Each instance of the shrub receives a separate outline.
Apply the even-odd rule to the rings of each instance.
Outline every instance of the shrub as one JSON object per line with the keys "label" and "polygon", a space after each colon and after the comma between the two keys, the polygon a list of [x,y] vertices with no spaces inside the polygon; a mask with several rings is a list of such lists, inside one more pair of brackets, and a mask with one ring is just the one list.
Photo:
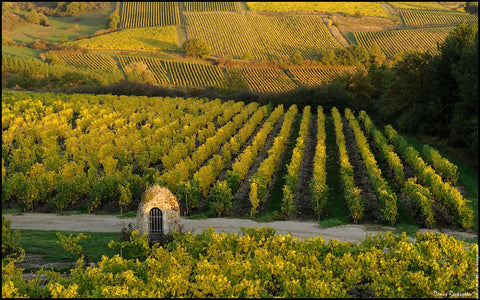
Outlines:
{"label": "shrub", "polygon": [[23,252],[23,248],[21,246],[19,242],[20,238],[20,234],[18,230],[14,231],[10,229],[11,224],[11,220],[9,220],[2,216],[2,259],[9,257],[16,257]]}
{"label": "shrub", "polygon": [[201,194],[198,181],[194,179],[180,183],[177,187],[176,193],[180,204],[185,207],[185,214],[188,214],[188,207],[193,208],[197,207]]}
{"label": "shrub", "polygon": [[228,186],[225,180],[216,183],[212,188],[208,197],[208,200],[211,204],[215,213],[219,218],[223,214],[229,211],[232,206],[232,200],[233,198],[231,190]]}
{"label": "shrub", "polygon": [[298,50],[296,50],[291,57],[290,60],[291,63],[297,65],[301,65],[303,62],[303,58],[301,52]]}
{"label": "shrub", "polygon": [[63,42],[67,42],[68,41],[68,37],[66,33],[64,31],[60,36],[59,40],[63,43]]}
{"label": "shrub", "polygon": [[107,24],[108,28],[117,28],[119,21],[120,23],[120,18],[118,14],[114,12],[110,14],[107,20]]}
{"label": "shrub", "polygon": [[200,58],[205,58],[211,54],[211,49],[210,47],[204,40],[196,38],[193,38],[188,40],[183,44],[182,49],[187,57]]}

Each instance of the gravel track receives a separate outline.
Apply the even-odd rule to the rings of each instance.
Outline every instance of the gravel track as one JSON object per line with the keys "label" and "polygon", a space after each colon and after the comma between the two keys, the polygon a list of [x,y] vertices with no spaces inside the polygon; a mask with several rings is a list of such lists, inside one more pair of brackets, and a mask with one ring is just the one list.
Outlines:
{"label": "gravel track", "polygon": [[[395,230],[391,227],[388,227],[350,224],[325,228],[320,228],[316,221],[288,221],[258,222],[247,219],[217,218],[201,219],[196,220],[181,218],[181,225],[183,232],[202,233],[204,229],[213,228],[216,233],[228,232],[233,233],[241,233],[240,227],[251,228],[255,227],[260,228],[267,226],[275,229],[277,234],[290,234],[295,237],[299,238],[320,237],[324,238],[325,240],[334,239],[351,242],[358,242],[369,234],[373,235],[390,230]],[[135,218],[119,218],[113,215],[94,215],[84,214],[64,216],[56,214],[40,213],[22,213],[18,214],[1,214],[11,221],[11,229],[42,230],[75,231],[82,232],[120,232],[122,228],[130,223],[136,224]],[[456,232],[445,230],[440,231],[456,237],[469,238],[477,238],[476,234],[461,232]],[[425,229],[418,229],[419,233],[427,230]],[[439,232],[439,230],[431,230],[429,231]]]}

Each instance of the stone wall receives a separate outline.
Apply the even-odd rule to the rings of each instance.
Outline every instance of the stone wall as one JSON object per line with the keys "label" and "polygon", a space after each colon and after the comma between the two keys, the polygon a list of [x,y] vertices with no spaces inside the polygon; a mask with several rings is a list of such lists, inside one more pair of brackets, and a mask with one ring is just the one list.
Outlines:
{"label": "stone wall", "polygon": [[167,188],[157,185],[153,185],[146,190],[142,196],[142,199],[137,211],[137,226],[140,236],[145,232],[148,234],[149,230],[149,214],[151,209],[156,207],[162,211],[163,219],[163,234],[167,235],[174,231],[180,230],[180,215],[179,206],[176,197]]}

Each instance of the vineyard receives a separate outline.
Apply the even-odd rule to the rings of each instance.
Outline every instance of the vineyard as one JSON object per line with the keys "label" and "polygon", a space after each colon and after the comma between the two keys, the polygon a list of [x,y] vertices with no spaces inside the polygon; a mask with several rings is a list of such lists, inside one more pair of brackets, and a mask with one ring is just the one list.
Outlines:
{"label": "vineyard", "polygon": [[352,67],[335,67],[313,68],[308,68],[292,67],[287,69],[293,76],[294,79],[304,86],[311,87],[319,85],[323,82],[327,82],[333,79],[338,76],[341,76],[347,74],[352,74],[356,72],[356,68]]}
{"label": "vineyard", "polygon": [[[155,78],[156,83],[161,84],[167,84],[179,86],[201,87],[214,86],[223,86],[224,73],[220,67],[213,65],[190,62],[186,62],[171,60],[165,60],[149,57],[132,56],[122,55],[114,57],[106,55],[74,54],[76,55],[58,55],[59,58],[67,63],[72,65],[107,71],[117,69],[116,61],[112,58],[117,58],[121,69],[124,70],[130,64],[136,62],[144,62]],[[338,76],[355,72],[357,68],[351,67],[338,67],[310,68],[306,68],[292,67],[287,69],[271,68],[260,68],[246,67],[242,68],[234,67],[225,67],[227,73],[230,69],[239,70],[242,76],[249,86],[250,90],[261,93],[277,93],[289,91],[298,87],[295,80],[301,84],[310,87],[317,86],[329,81]],[[285,71],[290,72],[290,76]]]}
{"label": "vineyard", "polygon": [[239,12],[239,10],[237,2],[186,2],[184,3],[185,7],[185,11],[224,11]]}
{"label": "vineyard", "polygon": [[363,15],[379,17],[387,17],[386,13],[379,3],[369,2],[338,2],[334,3],[330,2],[247,2],[249,9],[253,11],[281,12],[298,11],[320,12],[341,13],[353,15],[358,12],[362,13]]}
{"label": "vineyard", "polygon": [[[338,297],[376,297],[385,298],[404,297],[413,298],[446,295],[471,298],[478,298],[478,284],[476,278],[478,267],[478,244],[466,243],[439,233],[418,233],[414,242],[405,235],[387,233],[368,237],[359,244],[334,240],[327,242],[320,237],[302,240],[290,236],[276,235],[274,230],[266,227],[261,229],[244,229],[242,234],[214,234],[213,230],[198,234],[175,235],[173,241],[165,247],[157,246],[149,247],[146,239],[134,235],[134,244],[139,254],[129,259],[117,255],[110,257],[104,256],[97,265],[83,266],[84,258],[79,259],[67,279],[55,271],[44,271],[46,278],[41,286],[39,280],[27,282],[21,276],[21,271],[11,263],[2,268],[2,297],[36,296],[69,298],[106,297],[118,298],[151,297],[159,298],[182,297],[196,298],[203,297],[221,298],[232,297],[247,298],[288,297],[315,298]],[[114,247],[120,244],[113,241],[108,245]]]}
{"label": "vineyard", "polygon": [[[270,68],[240,68],[243,77],[252,91],[261,92],[283,92],[291,90],[297,87],[297,86],[285,73],[282,69]],[[236,70],[238,68],[232,67]]]}
{"label": "vineyard", "polygon": [[100,50],[104,49],[111,50],[124,50],[147,51],[156,51],[160,50],[169,51],[174,51],[178,49],[177,40],[177,30],[175,26],[164,26],[160,27],[136,28],[127,29],[89,38],[76,41],[67,42],[67,45],[80,47],[93,50]]}
{"label": "vineyard", "polygon": [[440,27],[433,27],[413,29],[406,29],[383,31],[370,31],[354,32],[354,36],[358,44],[368,49],[374,44],[378,45],[382,51],[388,57],[393,57],[394,55],[409,51],[413,48],[423,51],[429,51],[434,54],[439,52],[435,44],[442,42],[453,28],[450,26],[444,26]]}
{"label": "vineyard", "polygon": [[122,2],[120,26],[122,28],[150,27],[161,26],[176,25],[180,24],[180,16],[177,2]]}
{"label": "vineyard", "polygon": [[[18,203],[30,211],[43,207],[59,211],[77,207],[92,212],[109,207],[128,209],[137,204],[144,187],[155,182],[161,183],[177,194],[181,203],[183,214],[210,206],[216,215],[247,215],[256,216],[268,201],[280,201],[282,213],[288,217],[295,208],[293,201],[297,185],[310,185],[312,200],[311,206],[320,218],[329,199],[325,173],[325,122],[332,122],[331,118],[325,119],[322,107],[317,107],[317,114],[312,114],[308,105],[300,115],[294,104],[285,113],[282,104],[271,111],[253,102],[249,104],[195,99],[143,97],[16,93],[4,92],[2,112],[2,203]],[[382,134],[362,110],[357,118],[350,109],[346,109],[343,118],[337,108],[331,110],[334,125],[339,163],[338,173],[327,173],[327,177],[340,175],[344,200],[348,208],[348,214],[353,222],[382,222],[395,225],[401,206],[408,207],[407,211],[418,224],[430,227],[452,225],[468,229],[474,225],[474,211],[455,185],[458,179],[457,168],[434,149],[426,146],[422,157],[389,125]],[[306,159],[304,153],[310,119],[316,117],[318,128],[312,178],[299,178],[301,162]],[[280,166],[287,165],[282,199],[268,199]],[[301,118],[293,154],[288,161],[282,161],[282,154],[292,134],[294,121]],[[221,202],[211,195],[220,192],[230,195],[228,201]],[[198,190],[197,198],[190,195]],[[187,193],[191,197],[185,201]]]}
{"label": "vineyard", "polygon": [[[182,297],[383,298],[478,297],[478,243],[472,241],[478,234],[478,170],[473,166],[478,156],[478,92],[474,89],[478,81],[478,3],[469,2],[153,2],[3,2],[2,7],[2,133],[2,208],[7,214],[55,213],[66,217],[72,226],[72,213],[104,222],[106,214],[129,218],[139,209],[145,191],[152,185],[164,186],[177,197],[180,231],[162,231],[160,242],[153,245],[147,234],[141,235],[124,220],[120,238],[108,242],[104,232],[90,243],[97,253],[83,252],[78,242],[91,237],[57,234],[58,243],[68,254],[52,249],[39,233],[10,231],[10,222],[2,217],[2,298],[108,298]],[[302,239],[276,233],[271,227],[240,228],[236,234],[220,233],[222,223],[236,227],[247,224],[280,224],[288,231],[306,232],[308,225],[322,230]],[[72,269],[24,265],[19,264],[37,258],[70,264]],[[359,229],[388,231],[347,243],[339,240]],[[187,232],[187,221],[201,221],[211,228],[201,233]],[[170,229],[170,215],[158,208],[156,216]],[[409,51],[427,52],[432,55],[405,55]]]}
{"label": "vineyard", "polygon": [[85,67],[94,69],[98,69],[106,71],[112,71],[118,69],[116,62],[109,56],[105,55],[87,54],[76,54],[72,55],[58,55],[58,58],[64,61],[69,64],[80,67]]}
{"label": "vineyard", "polygon": [[224,57],[242,58],[246,56],[250,56],[256,59],[271,59],[290,58],[295,50],[300,51],[303,57],[311,59],[323,49],[332,49],[340,47],[339,42],[335,39],[319,16],[292,16],[278,17],[262,16],[254,14],[240,14],[225,12],[193,13],[187,12],[185,16],[188,24],[186,28],[187,36],[204,39],[210,46],[214,54]]}
{"label": "vineyard", "polygon": [[434,25],[455,24],[459,24],[463,22],[468,23],[478,23],[478,17],[471,14],[458,12],[446,11],[426,10],[426,11],[411,9],[397,9],[402,18],[406,26],[417,26]]}
{"label": "vineyard", "polygon": [[448,9],[439,2],[388,2],[389,4],[390,5],[397,9],[409,9],[424,10],[445,11],[451,11]]}

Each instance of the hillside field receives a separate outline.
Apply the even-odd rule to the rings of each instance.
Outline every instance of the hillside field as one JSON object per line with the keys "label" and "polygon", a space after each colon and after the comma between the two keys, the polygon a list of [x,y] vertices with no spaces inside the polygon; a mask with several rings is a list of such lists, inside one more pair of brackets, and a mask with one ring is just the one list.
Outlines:
{"label": "hillside field", "polygon": [[[478,2],[157,2],[2,2],[2,298],[180,298],[271,298],[385,298],[478,297],[478,189]],[[22,229],[14,219],[32,223]],[[150,201],[161,194],[165,204]],[[47,220],[41,227],[31,216]]]}

